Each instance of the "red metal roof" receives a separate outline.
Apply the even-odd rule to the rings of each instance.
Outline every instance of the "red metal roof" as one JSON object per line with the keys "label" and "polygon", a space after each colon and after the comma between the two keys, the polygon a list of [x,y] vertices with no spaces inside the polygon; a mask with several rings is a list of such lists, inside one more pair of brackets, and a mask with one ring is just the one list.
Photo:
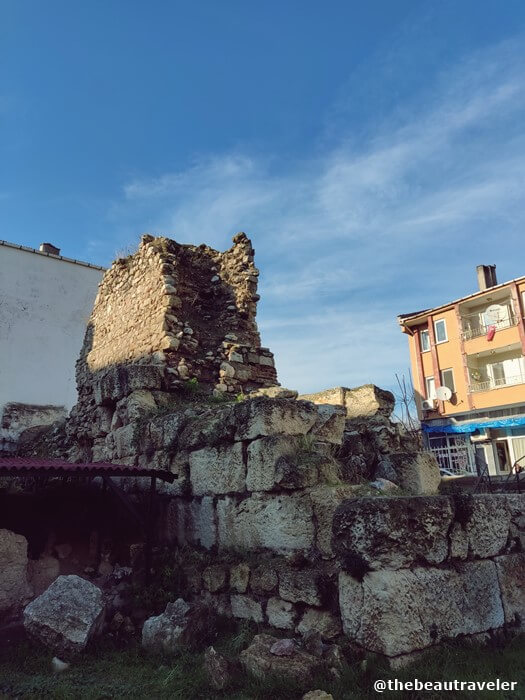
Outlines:
{"label": "red metal roof", "polygon": [[144,476],[154,476],[162,480],[172,482],[175,478],[172,473],[162,470],[146,469],[141,467],[100,462],[92,463],[74,463],[59,459],[24,458],[20,457],[0,457],[0,476],[13,475],[25,475],[31,473],[46,472],[50,475],[74,474],[80,476],[84,475],[103,476],[131,476],[135,477]]}

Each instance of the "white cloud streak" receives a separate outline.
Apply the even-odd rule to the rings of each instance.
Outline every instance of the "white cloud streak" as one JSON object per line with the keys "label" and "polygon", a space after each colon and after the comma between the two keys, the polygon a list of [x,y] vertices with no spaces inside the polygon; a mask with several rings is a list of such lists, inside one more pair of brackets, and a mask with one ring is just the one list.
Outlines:
{"label": "white cloud streak", "polygon": [[[524,273],[516,267],[511,250],[521,240],[525,216],[523,197],[525,181],[525,140],[518,128],[525,114],[524,54],[517,40],[470,58],[442,77],[432,96],[405,108],[403,122],[397,118],[372,129],[358,146],[344,132],[339,135],[339,145],[304,161],[286,165],[275,155],[263,158],[240,152],[200,159],[184,171],[130,181],[112,207],[111,219],[124,237],[131,227],[171,236],[182,242],[206,242],[220,248],[228,247],[230,234],[243,229],[253,238],[261,271],[261,324],[265,343],[275,350],[281,382],[306,391],[334,384],[373,381],[393,386],[395,373],[408,365],[407,345],[395,325],[395,314],[446,301],[473,291],[475,264],[497,261],[511,277]],[[508,255],[500,241],[507,241]]]}

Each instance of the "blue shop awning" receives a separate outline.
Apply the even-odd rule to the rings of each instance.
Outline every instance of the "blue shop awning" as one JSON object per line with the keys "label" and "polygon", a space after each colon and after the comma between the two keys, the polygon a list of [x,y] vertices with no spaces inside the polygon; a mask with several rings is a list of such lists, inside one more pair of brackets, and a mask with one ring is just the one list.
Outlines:
{"label": "blue shop awning", "polygon": [[508,418],[474,422],[450,424],[444,425],[428,424],[422,423],[422,430],[427,433],[453,433],[457,434],[474,433],[475,431],[482,430],[489,428],[509,428],[525,426],[525,416],[522,417]]}

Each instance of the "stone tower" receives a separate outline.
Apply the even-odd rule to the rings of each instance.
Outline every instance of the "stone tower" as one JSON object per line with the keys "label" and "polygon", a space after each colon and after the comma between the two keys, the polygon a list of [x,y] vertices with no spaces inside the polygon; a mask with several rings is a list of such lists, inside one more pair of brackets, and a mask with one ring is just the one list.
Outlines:
{"label": "stone tower", "polygon": [[166,405],[173,394],[185,389],[189,383],[213,394],[238,394],[278,384],[272,352],[261,346],[256,320],[258,270],[254,265],[254,248],[244,232],[233,237],[233,246],[223,254],[207,246],[183,245],[164,237],[143,236],[138,251],[129,257],[117,259],[103,277],[90,319],[77,368],[78,402],[71,415],[77,437],[93,438],[103,436],[125,411],[136,405],[136,409]]}

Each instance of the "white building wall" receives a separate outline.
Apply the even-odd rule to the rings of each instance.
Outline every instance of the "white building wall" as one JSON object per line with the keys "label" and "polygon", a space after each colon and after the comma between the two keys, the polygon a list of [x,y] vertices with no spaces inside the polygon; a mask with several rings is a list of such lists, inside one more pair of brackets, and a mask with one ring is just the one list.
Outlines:
{"label": "white building wall", "polygon": [[86,327],[103,273],[102,269],[31,251],[0,244],[0,417],[6,403],[15,402],[30,404],[63,406],[69,410],[76,402],[75,363],[80,353]]}

